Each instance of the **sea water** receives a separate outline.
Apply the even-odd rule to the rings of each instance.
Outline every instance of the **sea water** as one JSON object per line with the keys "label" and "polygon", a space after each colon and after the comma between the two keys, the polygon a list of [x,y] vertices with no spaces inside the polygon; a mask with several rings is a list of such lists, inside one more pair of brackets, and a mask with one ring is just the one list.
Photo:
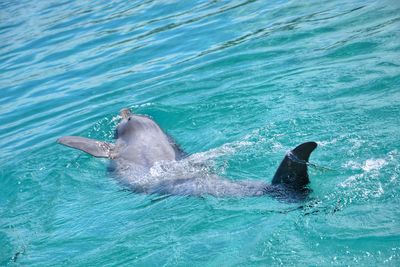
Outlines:
{"label": "sea water", "polygon": [[[396,0],[370,1],[166,1],[51,1],[4,0],[0,5],[0,266],[277,266],[400,266],[400,2]],[[111,141],[120,108],[129,107],[136,113],[152,116],[201,166],[205,165],[221,176],[236,180],[248,179],[270,181],[280,161],[288,150],[305,141],[316,141],[320,145],[311,156],[310,176],[312,192],[306,201],[292,203],[266,197],[246,198],[184,197],[135,194],[119,185],[107,172],[107,161],[56,144],[56,138],[65,135],[76,135]]]}

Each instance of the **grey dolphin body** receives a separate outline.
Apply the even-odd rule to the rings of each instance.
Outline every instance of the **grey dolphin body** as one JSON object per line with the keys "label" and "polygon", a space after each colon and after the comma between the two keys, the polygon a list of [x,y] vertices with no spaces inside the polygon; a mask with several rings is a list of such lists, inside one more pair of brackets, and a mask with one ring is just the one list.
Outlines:
{"label": "grey dolphin body", "polygon": [[280,198],[289,195],[297,197],[306,195],[308,191],[305,186],[310,182],[307,171],[307,164],[311,153],[318,145],[314,142],[303,143],[285,155],[270,184],[260,181],[253,181],[249,180],[239,181],[230,180],[211,173],[191,172],[167,172],[162,175],[148,175],[160,162],[166,164],[176,162],[187,156],[171,138],[149,117],[133,114],[127,109],[123,109],[120,114],[122,118],[116,129],[116,143],[110,143],[77,136],[67,136],[57,139],[58,143],[83,151],[95,157],[109,158],[111,162],[110,166],[118,180],[135,192],[175,195],[211,195],[219,197],[228,196],[252,196],[269,195]]}

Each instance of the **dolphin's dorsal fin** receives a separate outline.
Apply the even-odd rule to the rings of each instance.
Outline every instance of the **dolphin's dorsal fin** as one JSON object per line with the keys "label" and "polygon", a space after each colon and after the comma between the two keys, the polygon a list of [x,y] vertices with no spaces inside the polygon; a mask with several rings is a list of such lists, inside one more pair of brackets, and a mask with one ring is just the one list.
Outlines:
{"label": "dolphin's dorsal fin", "polygon": [[77,136],[65,136],[58,139],[57,142],[63,145],[77,149],[85,152],[95,157],[104,158],[113,158],[113,152],[115,145],[113,144],[88,138],[81,137]]}
{"label": "dolphin's dorsal fin", "polygon": [[309,177],[307,171],[307,167],[310,155],[315,148],[317,147],[317,143],[313,142],[308,142],[300,145],[286,154],[275,174],[272,183],[274,185],[281,184],[291,188],[295,190],[300,190],[309,183]]}

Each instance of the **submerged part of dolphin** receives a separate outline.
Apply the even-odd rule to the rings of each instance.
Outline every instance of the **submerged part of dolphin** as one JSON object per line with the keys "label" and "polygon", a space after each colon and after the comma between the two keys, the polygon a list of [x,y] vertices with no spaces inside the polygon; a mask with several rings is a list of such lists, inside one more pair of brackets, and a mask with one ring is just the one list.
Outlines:
{"label": "submerged part of dolphin", "polygon": [[57,139],[58,143],[83,151],[95,157],[106,158],[112,160],[110,165],[117,179],[132,190],[138,192],[152,194],[187,195],[211,195],[220,197],[225,196],[252,196],[269,195],[280,198],[289,194],[296,197],[306,195],[308,191],[306,186],[309,182],[307,167],[310,155],[317,145],[314,141],[301,144],[286,154],[275,174],[270,184],[260,181],[245,180],[240,182],[220,177],[210,172],[206,173],[200,171],[182,172],[174,169],[161,175],[151,175],[152,169],[161,163],[166,164],[181,160],[188,156],[153,120],[148,117],[141,115],[132,114],[129,109],[123,109],[120,113],[122,120],[118,125],[115,134],[116,143],[110,143],[77,136],[67,136]]}

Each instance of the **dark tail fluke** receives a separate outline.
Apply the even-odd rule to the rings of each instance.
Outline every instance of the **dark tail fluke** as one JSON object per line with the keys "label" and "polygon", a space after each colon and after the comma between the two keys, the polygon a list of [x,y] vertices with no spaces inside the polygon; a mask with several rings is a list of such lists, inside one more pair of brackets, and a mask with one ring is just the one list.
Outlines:
{"label": "dark tail fluke", "polygon": [[317,146],[317,143],[313,142],[308,142],[300,145],[286,154],[275,174],[273,178],[272,183],[274,185],[282,184],[294,190],[300,190],[304,188],[309,182],[309,177],[307,171],[307,165],[310,155]]}

